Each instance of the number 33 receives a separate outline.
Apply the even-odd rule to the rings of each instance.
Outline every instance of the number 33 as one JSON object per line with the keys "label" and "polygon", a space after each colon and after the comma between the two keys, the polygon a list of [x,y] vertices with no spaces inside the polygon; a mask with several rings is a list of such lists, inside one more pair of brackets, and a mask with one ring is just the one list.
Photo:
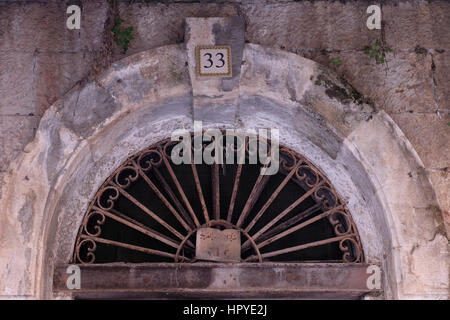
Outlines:
{"label": "number 33", "polygon": [[[204,68],[210,68],[214,65],[214,61],[212,59],[212,54],[208,53],[206,53],[202,56],[206,57],[205,56],[209,57],[205,60],[210,63],[208,64],[210,65],[205,65]],[[215,55],[216,59],[219,55],[221,57],[218,59],[218,63],[219,62],[223,63],[220,65],[217,64],[217,60],[216,63],[215,67],[220,68],[224,66],[225,65],[225,61],[223,60],[224,56],[222,53],[218,53]]]}

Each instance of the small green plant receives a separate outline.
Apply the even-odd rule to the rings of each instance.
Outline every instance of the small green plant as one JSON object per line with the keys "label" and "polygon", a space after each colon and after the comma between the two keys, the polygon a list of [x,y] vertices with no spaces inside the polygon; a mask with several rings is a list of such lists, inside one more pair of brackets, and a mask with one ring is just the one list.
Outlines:
{"label": "small green plant", "polygon": [[342,64],[342,59],[339,57],[331,57],[330,60],[331,63],[335,68]]}
{"label": "small green plant", "polygon": [[447,122],[447,126],[450,126],[450,122]]}
{"label": "small green plant", "polygon": [[364,51],[365,54],[369,55],[369,57],[375,59],[375,60],[377,64],[386,63],[386,53],[392,51],[390,47],[383,45],[380,40],[377,39],[374,47],[370,46],[366,47]]}
{"label": "small green plant", "polygon": [[124,29],[120,27],[122,26],[123,20],[119,18],[117,18],[113,27],[112,31],[114,34],[114,39],[117,45],[122,47],[123,51],[123,53],[126,53],[129,47],[129,46],[130,41],[135,38],[132,34],[133,30],[133,27],[131,26]]}

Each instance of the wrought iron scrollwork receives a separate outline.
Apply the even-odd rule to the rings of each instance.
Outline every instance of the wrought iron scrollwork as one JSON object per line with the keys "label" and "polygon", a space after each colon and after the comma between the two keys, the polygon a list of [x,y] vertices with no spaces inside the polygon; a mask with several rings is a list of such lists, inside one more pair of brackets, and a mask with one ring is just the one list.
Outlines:
{"label": "wrought iron scrollwork", "polygon": [[[74,250],[74,262],[83,264],[94,263],[100,246],[110,246],[119,247],[176,262],[195,262],[195,235],[198,229],[205,227],[238,229],[242,236],[241,253],[246,256],[241,261],[253,262],[276,261],[278,257],[313,248],[334,244],[342,254],[341,262],[359,263],[365,260],[356,226],[346,205],[324,174],[307,159],[286,147],[280,146],[278,184],[267,194],[266,189],[270,176],[258,176],[256,180],[247,180],[245,173],[251,164],[237,163],[231,173],[225,172],[225,164],[220,175],[217,164],[207,165],[189,164],[190,172],[180,174],[171,160],[171,151],[176,142],[164,140],[127,159],[104,183],[92,201],[82,222]],[[131,243],[104,233],[102,229],[111,221],[145,236],[158,246],[153,248],[137,243]],[[304,230],[320,221],[328,223],[333,234],[287,247],[285,239]],[[298,186],[298,197],[283,207],[276,203],[289,184]],[[248,136],[242,142],[240,147],[224,148],[223,156],[232,151],[237,158],[237,153],[245,150],[246,159],[250,153]],[[232,175],[229,200],[220,201],[221,188],[226,188],[222,180],[225,174]],[[147,218],[141,221],[137,216],[121,211],[119,201],[130,203],[126,208],[134,208]],[[207,184],[201,179],[199,171],[208,165],[211,179]],[[152,201],[160,201],[159,209],[152,209],[143,195],[152,195]],[[240,196],[245,186],[249,191],[244,199]],[[268,151],[272,150],[270,140],[265,140]],[[191,191],[184,188],[189,184],[196,186]],[[137,192],[134,186],[139,182],[141,190]],[[194,153],[194,137],[190,151]],[[201,143],[203,152],[208,143]],[[225,204],[227,208],[220,209]]]}

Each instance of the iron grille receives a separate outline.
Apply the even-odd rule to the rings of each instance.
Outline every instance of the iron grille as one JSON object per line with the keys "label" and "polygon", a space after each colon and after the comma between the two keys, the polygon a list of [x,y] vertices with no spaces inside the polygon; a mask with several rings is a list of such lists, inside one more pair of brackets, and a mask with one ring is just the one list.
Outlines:
{"label": "iron grille", "polygon": [[[262,165],[245,163],[239,164],[183,164],[175,165],[171,159],[171,151],[176,142],[167,139],[156,144],[127,159],[104,183],[88,207],[77,237],[73,258],[75,263],[140,262],[196,262],[196,234],[200,228],[233,229],[240,231],[241,262],[292,261],[363,262],[363,253],[357,229],[345,204],[327,178],[306,158],[283,146],[279,148],[280,168],[276,175],[260,175]],[[246,139],[245,154],[247,160],[249,154],[248,141]],[[271,141],[266,141],[269,151]]]}

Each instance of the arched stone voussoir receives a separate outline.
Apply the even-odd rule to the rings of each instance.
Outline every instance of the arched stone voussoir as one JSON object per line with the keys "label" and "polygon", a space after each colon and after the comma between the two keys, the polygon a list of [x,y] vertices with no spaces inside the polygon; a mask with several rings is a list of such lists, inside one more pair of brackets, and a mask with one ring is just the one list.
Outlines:
{"label": "arched stone voussoir", "polygon": [[280,136],[283,143],[307,156],[324,171],[344,198],[348,199],[353,218],[358,226],[367,257],[369,261],[380,251],[379,258],[385,267],[386,297],[413,298],[443,298],[448,297],[449,278],[448,273],[448,238],[442,225],[442,218],[433,189],[425,173],[424,165],[412,146],[392,119],[371,101],[358,92],[348,83],[333,72],[310,60],[276,49],[249,44],[245,46],[240,87],[239,120],[243,127],[257,127],[272,126],[280,129]]}
{"label": "arched stone voussoir", "polygon": [[114,63],[101,77],[96,83],[107,91],[114,99],[118,103],[124,107],[123,111],[131,112],[136,109],[156,103],[178,96],[183,96],[192,92],[191,84],[188,71],[187,55],[182,45],[170,45],[161,47],[135,54]]}
{"label": "arched stone voussoir", "polygon": [[374,103],[355,90],[349,83],[332,71],[313,61],[292,53],[273,48],[250,44],[245,46],[240,89],[241,94],[261,96],[274,101],[283,102],[293,114],[304,111],[340,136],[345,137],[362,121],[370,120],[379,111]]}
{"label": "arched stone voussoir", "polygon": [[[263,127],[280,128],[280,142],[305,156],[325,173],[342,198],[346,199],[360,235],[367,261],[380,263],[383,267],[385,297],[426,297],[437,292],[439,297],[448,297],[447,240],[436,228],[436,201],[429,181],[423,174],[423,165],[408,141],[389,116],[377,108],[336,75],[310,60],[280,50],[247,44],[244,49],[238,92],[239,96],[235,122],[226,126],[247,130]],[[54,263],[68,263],[81,220],[90,201],[103,182],[127,157],[160,140],[169,137],[174,130],[180,128],[193,129],[193,98],[186,53],[182,45],[171,45],[140,53],[116,62],[94,82],[75,88],[48,110],[42,120],[34,140],[12,165],[5,179],[0,200],[0,294],[13,297],[52,298],[52,275]],[[217,118],[217,125],[222,127],[224,123]],[[209,121],[207,126],[212,128],[216,124]]]}
{"label": "arched stone voussoir", "polygon": [[[295,129],[295,145],[303,147],[301,153],[309,156],[312,161],[322,168],[342,195],[350,194],[349,205],[358,228],[369,259],[373,252],[367,252],[368,248],[380,244],[372,239],[378,235],[382,244],[380,259],[385,267],[385,279],[387,295],[402,298],[445,298],[449,296],[448,251],[448,238],[442,225],[442,218],[433,189],[426,175],[423,163],[410,143],[396,124],[387,114],[336,74],[320,65],[298,56],[276,49],[247,44],[245,49],[240,91],[241,100],[248,100],[240,103],[240,119],[244,127],[252,124],[256,126],[270,119],[274,125],[288,131]],[[251,110],[244,110],[245,105],[250,106],[255,99],[259,100]],[[351,183],[346,182],[347,177],[351,179],[357,190],[350,190]],[[277,110],[275,101],[284,106]],[[293,140],[284,142],[292,147]]]}
{"label": "arched stone voussoir", "polygon": [[[0,225],[0,295],[15,297],[49,297],[47,289],[52,290],[46,275],[52,262],[48,263],[61,249],[67,241],[74,241],[76,231],[64,229],[60,223],[70,215],[55,216],[56,212],[73,212],[60,204],[64,201],[82,211],[92,195],[106,177],[127,157],[154,142],[167,137],[167,131],[192,125],[192,99],[190,83],[187,73],[185,52],[180,45],[171,45],[140,53],[115,63],[95,81],[82,86],[76,86],[48,109],[42,118],[34,140],[27,145],[23,153],[11,164],[2,186]],[[68,201],[68,192],[73,192],[73,196],[79,196],[79,201]],[[71,221],[80,222],[81,212]],[[78,186],[82,188],[73,191],[69,186]],[[172,121],[172,127],[164,122],[168,120]],[[117,157],[107,158],[115,152]],[[153,126],[147,130],[149,122]],[[72,229],[79,227],[72,224]]]}

